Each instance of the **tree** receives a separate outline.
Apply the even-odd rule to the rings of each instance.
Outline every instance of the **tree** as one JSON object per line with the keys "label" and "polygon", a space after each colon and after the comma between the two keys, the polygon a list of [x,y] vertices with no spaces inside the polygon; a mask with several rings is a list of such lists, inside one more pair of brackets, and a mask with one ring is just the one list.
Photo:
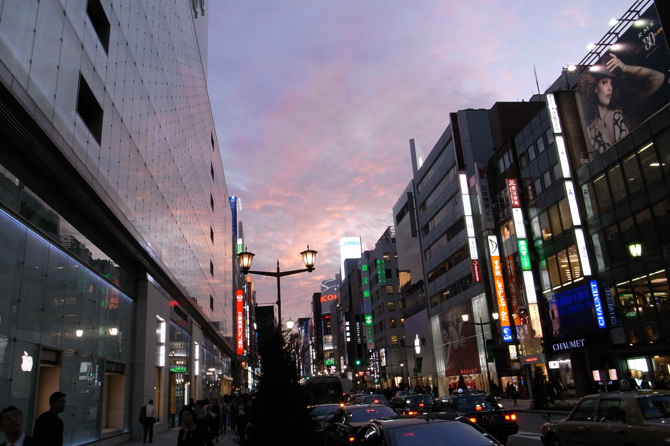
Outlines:
{"label": "tree", "polygon": [[248,440],[250,445],[266,446],[272,444],[310,445],[317,443],[314,426],[307,410],[307,401],[303,388],[300,384],[296,368],[287,349],[286,334],[281,331],[280,327],[270,326],[258,331],[258,349],[261,362],[261,373],[258,390],[253,398],[251,419],[254,427],[250,431]]}
{"label": "tree", "polygon": [[543,367],[536,365],[534,366],[533,393],[533,408],[538,409],[547,408],[547,396],[545,390],[545,386],[546,376]]}

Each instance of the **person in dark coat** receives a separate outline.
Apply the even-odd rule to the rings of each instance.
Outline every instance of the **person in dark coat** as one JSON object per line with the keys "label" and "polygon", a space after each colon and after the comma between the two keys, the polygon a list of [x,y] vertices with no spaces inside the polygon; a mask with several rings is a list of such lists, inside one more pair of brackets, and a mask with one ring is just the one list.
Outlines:
{"label": "person in dark coat", "polygon": [[209,431],[206,425],[197,423],[194,411],[187,407],[184,407],[180,412],[179,416],[180,424],[180,430],[178,436],[177,446],[213,446]]}
{"label": "person in dark coat", "polygon": [[0,429],[5,435],[6,441],[0,444],[0,446],[5,446],[22,442],[23,446],[44,446],[44,443],[39,440],[24,434],[22,430],[23,420],[22,412],[16,406],[8,406],[0,411]]}
{"label": "person in dark coat", "polygon": [[64,424],[58,415],[64,411],[66,402],[66,397],[65,393],[58,391],[50,395],[49,400],[49,410],[41,414],[35,422],[33,433],[33,438],[41,440],[46,446],[63,446],[63,440]]}

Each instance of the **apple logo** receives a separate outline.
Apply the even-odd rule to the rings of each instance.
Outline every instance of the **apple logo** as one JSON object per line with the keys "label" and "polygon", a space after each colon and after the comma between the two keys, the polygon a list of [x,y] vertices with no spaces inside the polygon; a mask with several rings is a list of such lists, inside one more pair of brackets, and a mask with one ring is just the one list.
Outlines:
{"label": "apple logo", "polygon": [[21,370],[26,372],[30,372],[32,370],[33,366],[33,359],[25,350],[24,353],[22,357]]}

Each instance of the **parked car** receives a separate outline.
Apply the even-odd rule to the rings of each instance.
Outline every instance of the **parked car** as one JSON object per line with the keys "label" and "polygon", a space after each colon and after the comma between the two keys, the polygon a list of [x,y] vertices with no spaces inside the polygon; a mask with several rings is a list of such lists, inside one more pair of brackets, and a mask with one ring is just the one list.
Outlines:
{"label": "parked car", "polygon": [[396,395],[392,400],[390,405],[400,413],[400,414],[415,415],[428,412],[433,404],[433,400],[432,396],[428,394],[410,393],[411,394]]}
{"label": "parked car", "polygon": [[451,419],[437,419],[421,416],[399,416],[372,420],[361,427],[350,445],[387,446],[423,446],[427,445],[454,446],[498,446],[502,445],[495,438],[475,424],[460,416],[456,416]]}
{"label": "parked car", "polygon": [[462,415],[488,432],[496,438],[500,443],[506,444],[509,436],[518,433],[519,427],[515,411],[506,409],[498,402],[496,398],[483,392],[456,392],[450,395],[438,398],[433,405],[430,412],[431,416],[440,416],[440,414],[456,413]]}
{"label": "parked car", "polygon": [[384,404],[371,404],[367,405],[348,405],[338,408],[334,414],[324,422],[324,437],[326,446],[344,446],[349,445],[351,440],[361,426],[372,419],[397,415],[397,412],[389,406]]}
{"label": "parked car", "polygon": [[541,428],[541,439],[544,446],[599,445],[611,446],[658,445],[670,443],[670,392],[650,391],[638,391],[605,393],[589,395],[582,398],[566,418],[552,421],[549,415],[545,415],[547,422]]}

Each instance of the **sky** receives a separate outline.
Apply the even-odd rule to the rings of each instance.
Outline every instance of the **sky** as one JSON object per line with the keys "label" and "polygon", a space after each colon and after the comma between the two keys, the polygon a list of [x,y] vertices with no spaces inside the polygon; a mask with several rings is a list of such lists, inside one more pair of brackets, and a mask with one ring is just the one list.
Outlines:
{"label": "sky", "polygon": [[[315,271],[281,278],[282,320],[311,317],[311,299],[323,280],[334,279],[340,270],[339,241],[342,236],[360,236],[363,250],[372,249],[387,227],[393,226],[392,209],[412,177],[409,140],[414,138],[417,148],[427,155],[448,125],[448,114],[463,109],[491,108],[498,101],[522,101],[549,87],[561,74],[562,67],[578,62],[588,53],[587,44],[599,41],[610,28],[609,20],[621,17],[635,1],[625,0],[468,0],[213,0],[207,3],[209,25],[208,86],[229,194],[243,200],[239,220],[243,222],[246,248],[256,254],[252,270],[275,271],[279,260],[281,272],[303,268],[300,252],[308,247],[318,251]],[[269,305],[277,300],[277,279],[252,274],[258,304]]]}

